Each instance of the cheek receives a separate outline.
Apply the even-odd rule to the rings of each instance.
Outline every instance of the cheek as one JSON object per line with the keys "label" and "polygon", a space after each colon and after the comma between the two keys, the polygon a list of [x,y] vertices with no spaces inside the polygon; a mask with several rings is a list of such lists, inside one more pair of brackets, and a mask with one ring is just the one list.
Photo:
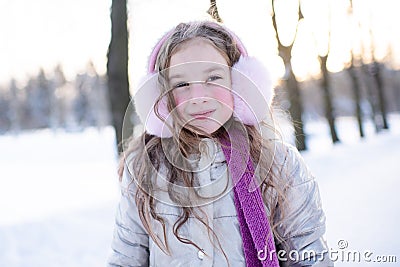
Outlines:
{"label": "cheek", "polygon": [[185,106],[185,104],[183,103],[187,102],[187,101],[184,96],[174,94],[174,99],[176,106],[177,111],[181,114],[182,114]]}
{"label": "cheek", "polygon": [[216,90],[214,94],[214,98],[220,102],[223,103],[226,108],[228,108],[228,107],[233,110],[233,96],[230,90],[224,89],[225,88],[221,88],[217,90]]}

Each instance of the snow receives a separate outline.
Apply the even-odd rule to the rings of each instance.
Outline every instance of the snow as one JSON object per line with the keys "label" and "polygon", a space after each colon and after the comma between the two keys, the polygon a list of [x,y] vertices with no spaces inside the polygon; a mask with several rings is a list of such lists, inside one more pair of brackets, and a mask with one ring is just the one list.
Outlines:
{"label": "snow", "polygon": [[88,129],[81,133],[53,132],[47,129],[15,136],[0,136],[0,266],[30,267],[59,266],[104,266],[111,238],[114,221],[114,211],[118,198],[118,179],[116,171],[116,152],[114,146],[115,136],[112,128],[106,128],[99,131],[95,129]]}
{"label": "snow", "polygon": [[[56,266],[65,267],[92,266],[104,266],[108,255],[114,224],[114,215],[119,196],[116,168],[116,152],[114,146],[115,138],[112,128],[88,129],[82,132],[71,132],[43,130],[15,135],[0,136],[0,266],[27,267],[37,267]],[[366,139],[360,140],[357,136],[357,129],[353,118],[342,118],[338,119],[338,133],[343,143],[335,145],[331,145],[326,124],[322,122],[311,122],[307,124],[306,131],[310,136],[308,143],[310,150],[302,153],[306,161],[318,180],[324,209],[327,217],[327,231],[326,236],[330,250],[339,252],[335,266],[395,266],[397,263],[380,263],[366,262],[363,257],[365,251],[372,251],[371,259],[378,255],[395,255],[400,262],[400,238],[397,224],[400,220],[400,210],[397,206],[399,199],[398,189],[400,185],[398,159],[400,155],[400,115],[389,116],[390,130],[376,134],[371,124],[366,125]],[[360,262],[347,261],[344,253],[358,251],[362,254]],[[347,242],[348,246],[344,249],[338,248]]]}
{"label": "snow", "polygon": [[[303,153],[303,156],[319,182],[320,189],[323,205],[327,218],[327,236],[329,247],[334,251],[339,251],[334,257],[345,260],[337,261],[335,266],[384,266],[395,266],[395,263],[372,263],[376,256],[384,256],[395,255],[400,262],[400,243],[398,225],[400,218],[399,200],[400,176],[400,167],[399,163],[400,153],[400,116],[391,116],[392,127],[390,131],[380,133],[376,136],[371,124],[366,125],[366,140],[359,140],[356,135],[357,131],[356,125],[352,119],[342,119],[339,123],[343,136],[343,144],[332,146],[322,139],[316,138],[311,141],[311,150]],[[359,252],[361,256],[360,262],[346,261],[348,252]],[[339,249],[339,240],[345,240],[348,246],[344,249]],[[370,256],[371,262],[363,261],[363,255],[373,252]]]}

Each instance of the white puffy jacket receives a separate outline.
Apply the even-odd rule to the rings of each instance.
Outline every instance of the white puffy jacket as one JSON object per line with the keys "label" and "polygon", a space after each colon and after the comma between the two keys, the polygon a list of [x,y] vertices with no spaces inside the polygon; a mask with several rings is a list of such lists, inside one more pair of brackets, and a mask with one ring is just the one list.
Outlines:
{"label": "white puffy jacket", "polygon": [[[156,207],[157,213],[165,218],[167,230],[167,238],[171,251],[171,255],[165,254],[153,241],[146,232],[142,225],[135,202],[135,187],[133,183],[127,191],[127,186],[132,180],[126,167],[121,185],[121,197],[116,216],[116,222],[111,254],[108,261],[108,266],[195,266],[228,266],[226,259],[218,248],[211,243],[205,227],[195,218],[189,218],[180,230],[180,234],[196,243],[203,250],[198,250],[193,246],[182,243],[174,236],[172,228],[180,213],[180,208],[165,203],[171,203],[167,193],[160,192],[162,201],[158,201]],[[293,146],[282,143],[277,143],[276,151],[277,163],[275,173],[279,173],[290,185],[285,191],[289,206],[286,212],[287,219],[283,221],[278,230],[286,242],[286,246],[277,243],[277,250],[283,249],[287,252],[278,254],[281,266],[334,266],[328,256],[327,242],[322,238],[325,231],[325,217],[322,207],[317,182],[306,166],[299,152]],[[230,266],[246,266],[243,250],[240,230],[233,199],[233,191],[231,190],[226,194],[217,200],[203,206],[210,226],[218,236],[220,243],[228,258]],[[216,153],[208,167],[197,174],[200,183],[215,183],[214,189],[218,190],[218,183],[223,180],[230,181],[226,174],[227,166],[222,149],[218,144]],[[153,228],[159,237],[163,237],[162,227],[159,222],[154,221]],[[207,161],[202,154],[197,167],[201,168],[202,163]],[[270,218],[269,207],[266,208],[267,215],[272,225],[275,218]],[[209,139],[204,141],[211,147],[213,142]],[[302,255],[307,257],[301,259]]]}

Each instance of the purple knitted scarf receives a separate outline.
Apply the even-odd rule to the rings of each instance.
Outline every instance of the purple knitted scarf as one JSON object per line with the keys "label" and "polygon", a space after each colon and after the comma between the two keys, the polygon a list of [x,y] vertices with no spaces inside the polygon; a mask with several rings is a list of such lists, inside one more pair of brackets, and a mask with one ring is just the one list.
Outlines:
{"label": "purple knitted scarf", "polygon": [[[248,145],[248,141],[240,131],[236,129],[229,129],[229,138],[221,138],[222,147],[234,185],[234,201],[238,216],[243,243],[244,253],[246,261],[246,265],[250,267],[279,267],[279,263],[275,251],[275,245],[273,236],[268,219],[265,212],[264,204],[259,187],[256,187],[254,191],[249,190],[254,184],[253,178],[254,174],[254,167],[250,157]],[[232,149],[230,140],[234,140],[239,149]],[[243,166],[243,154],[247,159],[247,166]],[[259,255],[262,260],[257,257]]]}

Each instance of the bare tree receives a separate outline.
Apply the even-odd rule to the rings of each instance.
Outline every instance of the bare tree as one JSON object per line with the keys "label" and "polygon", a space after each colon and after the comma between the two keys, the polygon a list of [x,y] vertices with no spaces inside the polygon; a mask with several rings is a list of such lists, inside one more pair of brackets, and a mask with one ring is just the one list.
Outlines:
{"label": "bare tree", "polygon": [[[359,132],[361,139],[365,136],[364,132],[362,115],[361,104],[360,105],[361,99],[361,86],[360,82],[359,77],[357,73],[355,65],[356,61],[354,53],[354,49],[352,47],[351,52],[351,60],[350,65],[348,69],[348,72],[352,80],[352,89],[353,91],[356,110],[356,116],[358,124]],[[350,0],[350,4],[348,12],[348,14],[352,19],[353,17],[353,2],[354,1]],[[359,63],[359,60],[357,60],[357,63]]]}
{"label": "bare tree", "polygon": [[[371,21],[370,17],[369,22],[370,26],[368,28],[370,40],[370,50],[371,64],[367,65],[363,63],[362,68],[367,77],[372,79],[366,84],[370,94],[369,97],[371,105],[373,112],[373,120],[377,133],[382,129],[390,129],[387,120],[387,106],[384,91],[384,84],[382,74],[382,67],[380,63],[378,63],[375,57],[375,50],[374,35],[372,30]],[[364,46],[362,46],[362,50],[364,53]],[[379,109],[380,113],[377,112]]]}
{"label": "bare tree", "polygon": [[364,131],[363,125],[362,112],[360,103],[361,101],[361,87],[354,62],[355,61],[353,51],[352,52],[352,56],[350,65],[348,69],[348,71],[352,81],[352,88],[354,96],[354,100],[356,109],[356,115],[359,131],[360,137],[362,138],[365,136]]}
{"label": "bare tree", "polygon": [[387,120],[387,105],[384,92],[384,86],[382,74],[382,68],[381,64],[376,61],[375,57],[373,57],[373,61],[370,69],[370,73],[373,77],[375,81],[375,85],[377,90],[378,96],[379,109],[380,109],[382,121],[382,128],[385,129],[389,129],[389,126]]}
{"label": "bare tree", "polygon": [[[306,149],[306,138],[305,138],[303,121],[302,119],[303,109],[299,85],[292,68],[291,59],[291,54],[295,38],[294,37],[291,44],[287,46],[283,45],[279,36],[276,19],[275,4],[275,0],[272,0],[272,12],[273,10],[272,18],[278,44],[279,55],[282,59],[284,63],[285,67],[285,75],[284,79],[288,93],[288,99],[290,103],[289,112],[292,118],[294,126],[295,131],[296,143],[297,148],[301,151]],[[299,20],[303,17],[299,4]],[[297,25],[296,27],[296,36],[297,34]]]}
{"label": "bare tree", "polygon": [[124,115],[130,101],[128,73],[128,40],[127,17],[127,0],[112,0],[111,13],[111,40],[108,49],[107,75],[108,79],[108,86],[110,101],[112,123],[116,132],[118,151],[122,152],[122,145],[121,147],[123,132],[122,134],[123,127]]}
{"label": "bare tree", "polygon": [[369,28],[370,39],[371,45],[371,50],[370,48],[371,54],[372,64],[370,69],[370,73],[374,79],[378,95],[378,102],[382,120],[382,128],[385,129],[389,129],[389,126],[387,120],[387,106],[385,97],[384,92],[384,86],[382,74],[382,68],[381,64],[378,63],[375,57],[375,48],[374,37],[371,25]]}
{"label": "bare tree", "polygon": [[223,22],[220,16],[219,16],[216,0],[210,0],[210,6],[207,12],[210,16],[218,22],[221,23]]}
{"label": "bare tree", "polygon": [[320,61],[322,76],[322,88],[324,95],[324,102],[325,116],[328,122],[330,130],[332,142],[335,143],[340,141],[337,134],[335,122],[334,108],[333,105],[331,89],[331,81],[329,76],[329,72],[327,68],[327,63],[330,51],[331,34],[330,23],[330,10],[328,9],[329,14],[328,17],[328,27],[327,31],[328,35],[327,46],[326,54],[318,56]]}
{"label": "bare tree", "polygon": [[375,129],[376,132],[379,132],[381,127],[378,122],[377,120],[378,114],[377,105],[376,89],[374,85],[374,81],[370,74],[370,70],[369,66],[362,61],[361,65],[361,69],[363,74],[363,79],[367,92],[367,98],[370,105],[371,111],[371,121],[373,122]]}
{"label": "bare tree", "polygon": [[332,102],[331,85],[330,81],[329,72],[327,68],[327,62],[329,54],[329,48],[327,54],[323,56],[319,55],[320,62],[321,66],[322,76],[322,87],[324,94],[325,116],[328,122],[330,130],[332,142],[335,143],[340,141],[338,137],[336,129],[335,122],[334,110]]}
{"label": "bare tree", "polygon": [[[9,107],[8,113],[9,115],[10,129],[13,133],[17,133],[23,128],[22,121],[23,110],[21,107],[21,99],[18,93],[19,89],[16,84],[16,80],[13,78],[10,83],[10,95],[8,103]],[[5,112],[1,114],[4,116]]]}

